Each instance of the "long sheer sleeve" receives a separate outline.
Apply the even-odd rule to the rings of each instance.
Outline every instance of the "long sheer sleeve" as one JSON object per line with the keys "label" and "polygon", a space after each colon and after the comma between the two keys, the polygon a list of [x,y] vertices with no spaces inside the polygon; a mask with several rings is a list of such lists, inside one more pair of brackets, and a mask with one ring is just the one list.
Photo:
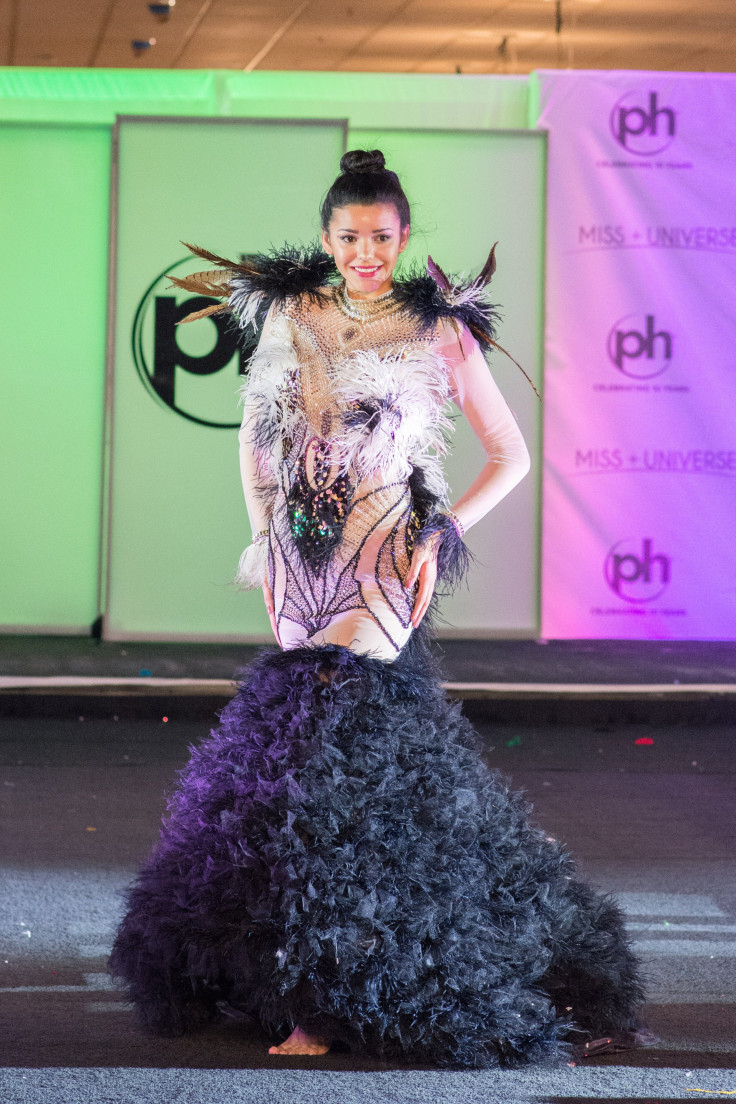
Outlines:
{"label": "long sheer sleeve", "polygon": [[449,327],[438,340],[437,350],[444,358],[450,371],[451,396],[466,417],[485,452],[487,461],[472,484],[453,505],[452,509],[466,530],[477,522],[506,496],[530,469],[529,453],[515,419],[494,380],[479,345],[466,328],[461,329],[459,336]]}

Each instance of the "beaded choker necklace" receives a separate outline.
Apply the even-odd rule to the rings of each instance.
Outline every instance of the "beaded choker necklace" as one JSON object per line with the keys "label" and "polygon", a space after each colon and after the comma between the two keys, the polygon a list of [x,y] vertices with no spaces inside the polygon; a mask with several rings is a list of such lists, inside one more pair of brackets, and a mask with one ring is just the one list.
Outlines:
{"label": "beaded choker necklace", "polygon": [[346,282],[344,280],[336,289],[335,299],[336,304],[343,314],[355,321],[372,321],[378,318],[391,313],[398,308],[392,287],[381,295],[372,299],[352,299],[348,294]]}

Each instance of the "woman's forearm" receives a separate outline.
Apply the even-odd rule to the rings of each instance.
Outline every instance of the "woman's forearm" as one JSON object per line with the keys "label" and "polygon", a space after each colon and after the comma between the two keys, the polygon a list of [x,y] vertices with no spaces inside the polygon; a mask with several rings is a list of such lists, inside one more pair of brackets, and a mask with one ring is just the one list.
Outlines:
{"label": "woman's forearm", "polygon": [[486,463],[470,486],[453,505],[452,509],[466,530],[476,523],[509,493],[529,471],[530,461],[528,450],[516,421],[493,379],[479,346],[466,330],[459,338],[455,337],[439,349],[450,369],[453,398],[468,420],[486,455]]}
{"label": "woman's forearm", "polygon": [[243,491],[252,537],[266,529],[269,523],[268,513],[262,495],[263,473],[259,464],[258,454],[251,438],[247,409],[243,424],[239,432],[239,447],[240,469]]}
{"label": "woman's forearm", "polygon": [[512,458],[487,462],[471,485],[452,506],[452,510],[458,517],[464,529],[468,529],[479,521],[505,497],[521,480],[528,473],[530,465],[528,453],[524,448],[525,456],[518,455]]}

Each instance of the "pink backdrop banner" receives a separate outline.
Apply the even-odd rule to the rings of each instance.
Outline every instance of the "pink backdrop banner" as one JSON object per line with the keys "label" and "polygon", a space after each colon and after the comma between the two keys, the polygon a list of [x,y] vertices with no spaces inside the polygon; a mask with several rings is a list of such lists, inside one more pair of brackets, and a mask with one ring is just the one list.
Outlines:
{"label": "pink backdrop banner", "polygon": [[630,72],[538,72],[539,126],[549,130],[542,608],[542,634],[549,638],[736,639],[736,76]]}

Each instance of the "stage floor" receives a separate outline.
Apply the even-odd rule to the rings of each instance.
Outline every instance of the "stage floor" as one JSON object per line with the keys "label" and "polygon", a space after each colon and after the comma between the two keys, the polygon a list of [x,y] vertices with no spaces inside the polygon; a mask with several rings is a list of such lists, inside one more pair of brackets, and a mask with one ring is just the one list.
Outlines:
{"label": "stage floor", "polygon": [[[488,722],[608,724],[612,723],[707,724],[736,723],[736,663],[734,645],[728,642],[463,640],[441,640],[435,645],[448,694],[463,701],[472,718]],[[236,675],[263,646],[257,645],[195,643],[101,642],[90,637],[22,636],[0,635],[0,715],[149,717],[169,715],[209,718],[231,698],[236,688]]]}
{"label": "stage floor", "polygon": [[616,895],[626,911],[629,930],[648,977],[647,1021],[660,1039],[652,1048],[590,1059],[575,1066],[507,1072],[453,1072],[384,1063],[342,1049],[319,1059],[274,1059],[266,1053],[268,1041],[258,1028],[234,1021],[179,1039],[152,1039],[137,1032],[132,1011],[106,974],[106,956],[123,906],[121,892],[155,839],[165,797],[192,744],[207,731],[201,720],[176,714],[164,719],[5,717],[0,728],[0,791],[5,811],[0,826],[4,892],[0,898],[3,953],[0,957],[0,1096],[4,1104],[281,1104],[420,1104],[584,1104],[595,1100],[685,1102],[736,1090],[736,767],[731,729],[725,727],[577,726],[479,725],[488,762],[509,775],[535,805],[534,820],[570,847],[586,877]]}
{"label": "stage floor", "polygon": [[[590,640],[579,641],[481,640],[445,639],[437,643],[446,677],[449,681],[472,682],[550,684],[671,684],[675,685],[736,684],[736,643],[715,641],[624,641]],[[243,667],[261,646],[236,644],[129,642],[115,643],[77,636],[28,636],[8,634],[0,636],[0,676],[63,676],[123,678],[154,677],[185,679],[231,679],[236,670]]]}

